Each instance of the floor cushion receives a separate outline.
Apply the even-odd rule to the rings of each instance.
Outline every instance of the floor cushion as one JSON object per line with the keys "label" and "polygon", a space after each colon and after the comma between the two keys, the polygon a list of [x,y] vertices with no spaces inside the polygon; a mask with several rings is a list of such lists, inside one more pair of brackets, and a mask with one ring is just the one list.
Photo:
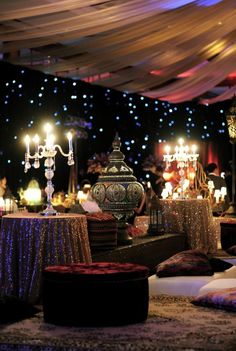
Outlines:
{"label": "floor cushion", "polygon": [[211,276],[186,276],[164,277],[160,278],[155,275],[149,276],[149,295],[154,296],[161,294],[176,295],[191,296],[195,296],[199,293],[200,289],[204,287],[207,284],[213,281],[218,280],[228,280],[236,278],[236,266],[232,266],[232,267],[222,272],[218,272]]}
{"label": "floor cushion", "polygon": [[162,277],[185,276],[197,276],[202,275],[209,276],[214,274],[214,272],[207,256],[205,253],[199,250],[188,250],[180,252],[174,255],[168,259],[157,265],[156,272],[157,276]]}
{"label": "floor cushion", "polygon": [[211,291],[207,293],[198,295],[199,296],[195,297],[193,301],[191,301],[194,305],[208,307],[212,307],[236,312],[236,285],[235,287],[227,288]]}
{"label": "floor cushion", "polygon": [[178,296],[178,295],[189,296],[196,296],[198,293],[200,288],[208,283],[212,280],[214,276],[180,276],[172,277],[160,278],[155,275],[149,276],[149,292],[150,296],[155,296],[160,294],[164,294]]}
{"label": "floor cushion", "polygon": [[221,290],[227,288],[236,288],[236,278],[227,278],[223,279],[215,279],[211,281],[205,285],[201,287],[199,291],[199,295],[201,295],[205,294],[209,292],[213,292],[219,290]]}
{"label": "floor cushion", "polygon": [[[234,245],[226,249],[226,252],[231,255],[236,256],[236,245]],[[236,237],[236,234],[235,235]]]}

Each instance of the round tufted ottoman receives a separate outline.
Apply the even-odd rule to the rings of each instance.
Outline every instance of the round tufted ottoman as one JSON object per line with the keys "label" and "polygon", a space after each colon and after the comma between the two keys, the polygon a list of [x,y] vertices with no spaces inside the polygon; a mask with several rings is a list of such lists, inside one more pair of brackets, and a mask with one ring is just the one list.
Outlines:
{"label": "round tufted ottoman", "polygon": [[82,263],[57,266],[50,266],[45,269],[43,273],[43,287],[42,291],[44,320],[49,323],[61,325],[88,326],[108,326],[121,325],[141,322],[147,319],[149,298],[148,289],[148,276],[149,270],[147,267],[129,263],[102,263],[98,263],[86,264]]}

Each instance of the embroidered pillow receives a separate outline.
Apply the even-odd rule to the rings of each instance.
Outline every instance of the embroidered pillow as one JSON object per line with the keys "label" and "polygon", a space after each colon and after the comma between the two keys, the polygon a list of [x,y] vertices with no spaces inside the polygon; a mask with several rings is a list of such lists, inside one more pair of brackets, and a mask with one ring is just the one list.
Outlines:
{"label": "embroidered pillow", "polygon": [[156,270],[156,275],[160,277],[183,276],[192,276],[207,275],[205,276],[213,275],[213,270],[209,262],[207,255],[203,252],[199,250],[187,250],[176,254],[168,259],[157,265]]}
{"label": "embroidered pillow", "polygon": [[232,246],[229,248],[225,250],[228,254],[235,256],[236,256],[236,245]]}
{"label": "embroidered pillow", "polygon": [[207,293],[203,295],[198,296],[192,301],[191,301],[194,305],[201,306],[210,307],[228,310],[231,311],[236,311],[236,288],[225,288],[227,289],[223,289],[212,292]]}

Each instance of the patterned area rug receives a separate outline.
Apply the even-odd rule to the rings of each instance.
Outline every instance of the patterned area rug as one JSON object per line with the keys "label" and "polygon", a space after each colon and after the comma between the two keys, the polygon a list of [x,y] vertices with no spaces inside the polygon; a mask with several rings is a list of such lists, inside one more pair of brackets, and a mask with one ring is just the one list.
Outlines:
{"label": "patterned area rug", "polygon": [[44,323],[41,311],[32,318],[16,323],[0,326],[0,350],[9,351],[76,351],[153,351],[184,350],[188,351],[217,350],[236,350],[236,313],[202,307],[193,306],[190,302],[192,298],[186,297],[173,297],[164,295],[150,299],[149,316],[146,322],[122,327],[90,328],[60,327]]}

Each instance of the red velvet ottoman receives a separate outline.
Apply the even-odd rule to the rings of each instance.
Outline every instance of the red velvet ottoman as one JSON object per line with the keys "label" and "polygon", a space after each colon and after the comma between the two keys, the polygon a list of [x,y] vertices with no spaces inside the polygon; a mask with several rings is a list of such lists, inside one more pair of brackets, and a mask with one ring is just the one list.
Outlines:
{"label": "red velvet ottoman", "polygon": [[79,263],[59,266],[50,266],[45,269],[43,273],[43,286],[42,293],[44,318],[45,322],[61,325],[86,326],[107,326],[122,325],[146,321],[148,310],[149,297],[148,288],[148,276],[149,270],[147,267],[129,263],[95,263],[89,264]]}
{"label": "red velvet ottoman", "polygon": [[234,245],[236,245],[236,220],[230,220],[232,221],[223,222],[220,224],[221,228],[221,245],[223,250],[227,250],[230,247]]}

